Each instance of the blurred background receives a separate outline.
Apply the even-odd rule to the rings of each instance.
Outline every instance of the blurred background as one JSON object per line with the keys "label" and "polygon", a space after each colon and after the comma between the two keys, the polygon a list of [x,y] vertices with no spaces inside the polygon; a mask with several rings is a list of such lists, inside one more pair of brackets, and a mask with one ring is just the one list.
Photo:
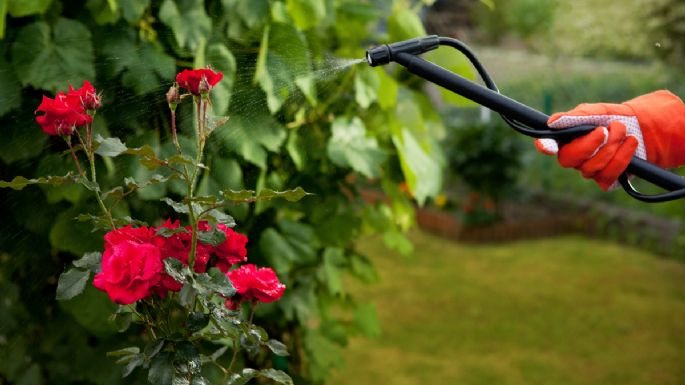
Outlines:
{"label": "blurred background", "polygon": [[[228,208],[238,224],[235,230],[248,234],[249,261],[274,267],[288,288],[281,302],[261,308],[257,322],[288,345],[291,357],[241,357],[290,372],[296,384],[362,384],[383,381],[395,384],[682,384],[685,377],[685,203],[640,204],[619,190],[607,194],[574,171],[560,168],[555,159],[537,154],[531,139],[516,134],[494,113],[434,87],[394,66],[373,69],[355,62],[369,46],[430,34],[457,37],[472,47],[504,94],[547,113],[566,110],[582,102],[621,102],[664,87],[685,98],[685,4],[678,0],[421,0],[0,0],[0,179],[64,174],[71,169],[64,142],[44,135],[33,118],[42,97],[89,79],[103,95],[103,107],[96,117],[96,130],[104,136],[120,136],[130,147],[150,143],[160,155],[172,153],[165,93],[179,69],[209,65],[224,72],[225,81],[213,91],[213,113],[231,117],[208,145],[207,171],[198,188],[204,195],[224,189],[302,188],[316,194],[297,203],[265,202]],[[121,335],[107,317],[117,308],[91,286],[82,297],[59,303],[53,299],[58,275],[71,260],[102,247],[102,233],[91,232],[88,223],[73,220],[81,213],[95,211],[96,204],[80,186],[32,187],[19,191],[0,189],[0,385],[147,383],[137,371],[122,380],[121,369],[104,352],[146,340],[145,330],[133,329]],[[130,216],[154,224],[174,214],[159,199],[183,193],[174,184],[144,188],[116,208],[118,217]],[[115,188],[125,176],[144,182],[155,175],[131,159],[120,157],[98,165],[105,186]],[[426,57],[466,77],[476,79],[467,61],[451,50],[437,50]],[[181,140],[191,140],[192,110],[179,108]]]}

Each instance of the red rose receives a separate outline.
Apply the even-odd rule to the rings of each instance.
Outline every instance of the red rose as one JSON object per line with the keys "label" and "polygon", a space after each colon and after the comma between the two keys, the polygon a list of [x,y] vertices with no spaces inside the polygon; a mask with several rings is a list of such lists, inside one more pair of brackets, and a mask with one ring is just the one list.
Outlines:
{"label": "red rose", "polygon": [[188,70],[184,70],[176,75],[176,82],[182,87],[188,90],[192,94],[197,95],[208,92],[223,78],[223,72],[215,72],[211,69],[207,68],[202,69]]}
{"label": "red rose", "polygon": [[244,235],[235,231],[223,224],[218,224],[217,228],[226,234],[226,239],[224,242],[213,249],[214,254],[217,256],[216,267],[225,273],[229,270],[231,266],[237,263],[244,262],[247,260],[247,254],[246,245],[248,238]]}
{"label": "red rose", "polygon": [[69,91],[66,96],[68,103],[72,106],[81,106],[85,110],[95,110],[101,107],[101,97],[97,95],[96,90],[91,83],[85,80],[82,87],[76,90],[70,85],[69,87]]}
{"label": "red rose", "polygon": [[149,296],[161,280],[164,272],[161,250],[153,241],[154,231],[145,227],[135,228],[129,226],[111,231],[105,235],[105,249],[102,260],[102,270],[95,275],[94,286],[107,293],[114,302],[120,304],[130,304]]}
{"label": "red rose", "polygon": [[[176,233],[168,237],[157,236],[157,241],[162,251],[163,258],[173,257],[177,259],[187,266],[188,264],[192,238],[192,228],[186,225],[185,232]],[[210,259],[211,246],[197,242],[196,247],[196,257],[194,265],[196,273],[204,273],[207,269],[207,265]],[[163,225],[155,229],[155,233],[159,228],[177,229],[180,226],[178,221],[172,222],[168,219]],[[197,225],[200,231],[207,231],[211,226],[205,222],[201,222]],[[169,289],[176,291],[180,290],[180,285],[177,289]]]}
{"label": "red rose", "polygon": [[44,96],[41,103],[36,110],[36,112],[45,112],[45,114],[36,117],[36,121],[41,127],[44,132],[50,135],[71,135],[76,127],[85,125],[92,122],[92,117],[86,114],[81,105],[76,105],[70,104],[66,95],[62,92],[58,92],[54,99]]}
{"label": "red rose", "polygon": [[[258,268],[252,264],[247,264],[231,271],[227,275],[233,284],[240,296],[240,301],[249,300],[257,300],[261,302],[267,303],[275,301],[281,298],[286,288],[286,286],[279,281],[274,271],[270,268]],[[230,309],[237,304],[235,301],[229,301],[233,304],[227,304]]]}

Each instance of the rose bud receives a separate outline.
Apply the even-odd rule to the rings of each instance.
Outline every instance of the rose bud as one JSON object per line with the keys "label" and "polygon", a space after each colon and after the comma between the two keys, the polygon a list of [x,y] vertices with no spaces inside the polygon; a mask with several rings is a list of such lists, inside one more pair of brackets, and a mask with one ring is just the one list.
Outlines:
{"label": "rose bud", "polygon": [[175,110],[178,104],[180,103],[181,99],[179,91],[179,87],[177,83],[174,83],[169,89],[166,95],[166,99],[171,110]]}

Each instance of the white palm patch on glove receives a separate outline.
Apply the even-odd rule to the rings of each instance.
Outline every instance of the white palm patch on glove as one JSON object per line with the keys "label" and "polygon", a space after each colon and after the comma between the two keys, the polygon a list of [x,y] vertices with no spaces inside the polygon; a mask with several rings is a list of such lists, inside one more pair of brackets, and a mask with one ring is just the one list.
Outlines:
{"label": "white palm patch on glove", "polygon": [[[573,127],[581,125],[589,125],[602,126],[604,129],[604,143],[598,147],[592,156],[598,152],[607,141],[608,137],[608,131],[606,128],[610,122],[617,121],[621,122],[626,128],[626,134],[635,136],[638,141],[638,146],[634,155],[642,159],[647,159],[646,151],[642,134],[638,120],[636,116],[616,115],[590,115],[582,116],[564,115],[548,125],[554,129],[561,129]],[[538,144],[541,150],[551,155],[557,154],[559,149],[558,143],[553,139],[539,139]]]}

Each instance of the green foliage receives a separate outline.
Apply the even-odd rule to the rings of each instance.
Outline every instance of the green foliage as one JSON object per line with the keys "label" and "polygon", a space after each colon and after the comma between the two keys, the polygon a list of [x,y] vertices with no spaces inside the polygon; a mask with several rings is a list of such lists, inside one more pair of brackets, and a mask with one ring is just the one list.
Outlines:
{"label": "green foliage", "polygon": [[676,0],[659,0],[653,9],[653,12],[650,18],[650,27],[653,27],[657,48],[657,54],[673,64],[682,71],[685,63],[685,4]]}
{"label": "green foliage", "polygon": [[[397,69],[346,67],[330,57],[360,59],[368,42],[381,40],[378,29],[385,8],[393,8],[387,26],[390,40],[425,34],[414,6],[404,2],[297,0],[89,0],[9,0],[0,4],[5,33],[0,48],[0,120],[5,128],[0,155],[0,188],[1,199],[12,203],[0,206],[0,285],[12,285],[17,300],[0,317],[12,318],[0,327],[21,361],[1,363],[0,375],[13,383],[24,377],[27,382],[116,384],[122,382],[103,352],[120,348],[122,339],[141,348],[149,338],[129,311],[121,311],[110,321],[103,321],[95,290],[87,282],[95,255],[86,253],[102,249],[102,235],[83,220],[105,229],[106,217],[81,213],[98,211],[90,191],[99,191],[108,205],[118,201],[113,212],[117,225],[153,223],[162,215],[177,219],[190,206],[204,210],[203,219],[235,226],[249,236],[249,261],[275,267],[288,287],[282,300],[259,311],[255,318],[275,339],[256,339],[257,346],[283,356],[285,349],[275,341],[280,338],[291,353],[285,366],[259,372],[242,372],[235,384],[258,377],[287,384],[286,371],[303,384],[324,382],[330,368],[340,364],[338,351],[348,335],[379,333],[374,310],[366,303],[356,303],[345,288],[345,274],[371,283],[378,277],[370,261],[355,251],[353,242],[362,232],[382,232],[388,244],[409,252],[411,245],[401,234],[413,223],[412,203],[396,187],[405,180],[419,203],[440,192],[444,162],[435,135],[443,130],[416,78],[405,82]],[[197,199],[187,203],[180,197],[184,192],[167,166],[182,168],[195,164],[191,158],[174,156],[165,93],[178,70],[192,66],[210,65],[224,73],[224,80],[212,91],[213,114],[231,116],[228,122],[216,120],[215,142],[208,144]],[[34,121],[34,111],[42,96],[88,79],[102,92],[103,108],[97,113],[98,173],[98,186],[57,170],[72,160],[61,138],[46,138]],[[137,368],[151,368],[152,383],[168,383],[170,362],[195,360],[192,351],[165,345],[158,351],[136,348],[119,357],[128,383],[146,383],[148,379]],[[184,271],[165,266],[186,281],[180,295],[185,305],[226,283],[213,271],[192,279]],[[353,196],[366,178],[376,178],[391,201],[367,206]],[[179,141],[185,150],[192,138],[193,110],[178,108]],[[198,334],[211,328],[203,317],[186,320]],[[56,307],[50,294],[59,286],[59,298],[70,298],[82,289],[85,293]],[[49,337],[56,348],[38,351],[31,348]],[[221,380],[204,371],[194,382]],[[66,185],[56,190],[38,189],[31,184]],[[64,177],[37,178],[44,169]],[[270,355],[249,358],[271,366]],[[125,337],[111,338],[114,329],[127,329]],[[223,353],[201,360],[227,361]],[[78,308],[94,310],[81,318]],[[235,365],[243,365],[248,357],[240,355]],[[203,234],[210,243],[217,234]],[[4,332],[4,326],[23,325]],[[68,274],[58,278],[66,265]]]}
{"label": "green foliage", "polygon": [[454,173],[474,191],[483,194],[496,200],[500,199],[515,188],[522,162],[521,155],[523,144],[515,132],[498,119],[495,123],[490,124],[476,123],[465,123],[452,129],[446,143],[450,169]]}
{"label": "green foliage", "polygon": [[11,54],[13,67],[23,85],[53,91],[63,88],[65,83],[70,82],[76,85],[87,79],[94,79],[95,75],[93,50],[90,31],[80,22],[64,18],[59,18],[53,27],[42,20],[28,25],[20,29],[12,45]]}
{"label": "green foliage", "polygon": [[347,166],[370,178],[379,177],[380,166],[384,161],[386,157],[384,153],[378,146],[377,140],[373,137],[369,138],[366,134],[366,129],[362,121],[358,118],[354,118],[350,121],[345,119],[338,119],[333,122],[332,127],[332,136],[328,143],[327,149],[328,155],[332,162],[339,166]]}

